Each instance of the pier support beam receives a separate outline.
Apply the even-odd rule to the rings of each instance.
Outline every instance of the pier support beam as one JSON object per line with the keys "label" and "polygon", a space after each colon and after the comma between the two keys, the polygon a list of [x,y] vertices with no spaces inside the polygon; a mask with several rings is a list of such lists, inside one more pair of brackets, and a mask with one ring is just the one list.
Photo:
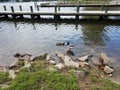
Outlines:
{"label": "pier support beam", "polygon": [[75,18],[77,20],[79,20],[79,15],[76,15]]}
{"label": "pier support beam", "polygon": [[100,15],[99,20],[104,20],[108,18],[107,16],[101,16]]}
{"label": "pier support beam", "polygon": [[19,15],[21,16],[18,18],[23,19],[24,18],[23,15]]}
{"label": "pier support beam", "polygon": [[8,15],[4,15],[5,18],[8,19]]}
{"label": "pier support beam", "polygon": [[11,15],[14,20],[16,17],[16,15],[12,15],[14,14]]}
{"label": "pier support beam", "polygon": [[30,15],[33,20],[35,16],[34,15]]}
{"label": "pier support beam", "polygon": [[54,19],[60,20],[58,19],[60,19],[60,15],[54,15]]}

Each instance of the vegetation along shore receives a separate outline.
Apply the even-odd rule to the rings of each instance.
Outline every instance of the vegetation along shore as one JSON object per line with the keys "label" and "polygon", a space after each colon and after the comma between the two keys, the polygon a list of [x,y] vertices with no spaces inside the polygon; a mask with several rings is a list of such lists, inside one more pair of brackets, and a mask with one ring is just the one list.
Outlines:
{"label": "vegetation along shore", "polygon": [[[42,55],[35,57],[29,54],[23,54],[17,53],[13,56],[16,58],[16,61],[8,67],[5,67],[1,66],[0,69],[0,90],[120,90],[120,84],[115,83],[109,79],[114,75],[114,68],[110,59],[105,53],[100,53],[99,56],[97,56],[91,55],[91,54],[79,57],[74,56],[74,54],[72,51],[72,46],[69,46],[69,49],[66,50],[66,54],[64,54],[58,51],[56,53],[52,55],[46,53]],[[57,46],[66,45],[64,44],[56,43]],[[69,43],[66,44],[69,45]]]}

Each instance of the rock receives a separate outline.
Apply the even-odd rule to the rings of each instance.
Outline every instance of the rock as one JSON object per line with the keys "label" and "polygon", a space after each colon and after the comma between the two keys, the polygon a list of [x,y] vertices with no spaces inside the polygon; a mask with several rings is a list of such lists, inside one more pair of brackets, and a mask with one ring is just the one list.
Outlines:
{"label": "rock", "polygon": [[109,77],[112,77],[113,75],[114,74],[110,74]]}
{"label": "rock", "polygon": [[51,68],[53,67],[49,68],[49,71],[57,71],[57,69],[55,68]]}
{"label": "rock", "polygon": [[31,62],[35,57],[36,56],[31,56],[30,58]]}
{"label": "rock", "polygon": [[77,68],[79,67],[79,63],[72,61],[72,59],[68,56],[64,56],[64,62],[65,66]]}
{"label": "rock", "polygon": [[58,69],[60,69],[64,68],[64,65],[61,63],[57,64],[54,66]]}
{"label": "rock", "polygon": [[84,68],[89,65],[87,62],[80,62],[80,66],[83,68]]}
{"label": "rock", "polygon": [[7,72],[8,70],[8,68],[3,66],[0,66],[0,72]]}
{"label": "rock", "polygon": [[55,55],[59,57],[63,62],[64,60],[64,54],[63,54],[59,52],[55,52]]}
{"label": "rock", "polygon": [[98,67],[100,70],[104,70],[105,65],[98,65]]}
{"label": "rock", "polygon": [[63,42],[58,42],[60,43],[56,43],[56,46],[64,46],[66,44]]}
{"label": "rock", "polygon": [[49,54],[46,53],[45,54],[38,56],[32,59],[34,60],[31,61],[43,60],[47,58],[45,57]]}
{"label": "rock", "polygon": [[47,61],[54,60],[56,60],[56,55],[47,55],[46,58]]}
{"label": "rock", "polygon": [[72,48],[68,48],[66,51],[66,54],[69,55],[74,56],[74,54],[72,50],[70,49]]}
{"label": "rock", "polygon": [[101,53],[99,58],[100,62],[104,64],[104,65],[108,65],[108,66],[112,67],[112,64],[110,60],[105,53]]}
{"label": "rock", "polygon": [[13,56],[17,58],[21,57],[21,54],[17,53],[14,55]]}
{"label": "rock", "polygon": [[88,62],[89,57],[92,57],[92,55],[88,55],[78,58],[79,61]]}
{"label": "rock", "polygon": [[57,63],[53,60],[51,60],[48,62],[54,65]]}
{"label": "rock", "polygon": [[32,55],[28,54],[23,54],[23,56],[22,54],[20,58],[19,56],[19,60],[30,60],[30,59]]}
{"label": "rock", "polygon": [[26,63],[24,67],[28,68],[32,65],[29,63],[27,63],[27,65]]}
{"label": "rock", "polygon": [[10,65],[9,69],[17,69],[23,66],[24,66],[24,61],[22,61],[16,60],[15,62]]}
{"label": "rock", "polygon": [[107,74],[111,74],[114,70],[108,66],[105,66],[104,68],[104,72]]}
{"label": "rock", "polygon": [[92,57],[91,60],[93,65],[98,66],[98,65],[102,65],[102,64],[97,57]]}
{"label": "rock", "polygon": [[33,55],[29,54],[24,54],[20,56],[22,57],[29,56],[30,57]]}
{"label": "rock", "polygon": [[9,85],[5,84],[0,84],[0,87],[3,89],[9,88]]}
{"label": "rock", "polygon": [[79,71],[75,71],[76,76],[79,78],[85,78],[86,74],[84,71],[80,70]]}
{"label": "rock", "polygon": [[18,66],[19,61],[18,60],[14,60],[16,61],[12,63],[9,68],[12,69]]}
{"label": "rock", "polygon": [[47,62],[48,61],[52,59],[50,55],[47,55],[46,58]]}
{"label": "rock", "polygon": [[9,78],[15,79],[14,78],[16,77],[15,72],[14,70],[9,70]]}
{"label": "rock", "polygon": [[53,61],[55,63],[53,64],[60,63],[61,60],[60,59],[57,55],[47,55],[46,60],[50,62],[51,62],[51,65]]}
{"label": "rock", "polygon": [[104,75],[101,75],[101,78],[104,78]]}

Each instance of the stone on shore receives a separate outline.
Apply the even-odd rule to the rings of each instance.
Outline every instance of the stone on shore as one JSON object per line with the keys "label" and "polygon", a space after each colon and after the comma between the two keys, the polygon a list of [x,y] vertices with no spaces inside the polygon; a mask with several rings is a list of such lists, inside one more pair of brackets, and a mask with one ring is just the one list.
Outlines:
{"label": "stone on shore", "polygon": [[13,70],[9,70],[9,78],[10,78],[14,79],[16,76],[15,71]]}
{"label": "stone on shore", "polygon": [[111,67],[112,67],[112,62],[111,64],[110,57],[109,59],[105,53],[101,53],[99,58],[100,62],[101,62],[105,65],[107,65]]}
{"label": "stone on shore", "polygon": [[27,68],[28,68],[32,65],[29,63],[28,63],[23,66]]}
{"label": "stone on shore", "polygon": [[46,57],[48,54],[46,52],[45,54],[38,56],[32,59],[34,60],[31,61],[35,61],[42,60],[46,59]]}
{"label": "stone on shore", "polygon": [[86,73],[84,71],[80,70],[79,71],[75,71],[76,76],[79,78],[85,78],[86,77]]}
{"label": "stone on shore", "polygon": [[53,60],[49,60],[49,63],[53,65],[55,65],[57,63]]}
{"label": "stone on shore", "polygon": [[68,56],[64,56],[64,62],[65,66],[77,68],[79,67],[79,63],[75,62]]}
{"label": "stone on shore", "polygon": [[60,63],[58,64],[57,64],[54,66],[58,69],[63,69],[65,67],[64,64]]}
{"label": "stone on shore", "polygon": [[88,55],[84,56],[78,58],[79,61],[88,62],[89,57],[92,57],[92,55]]}
{"label": "stone on shore", "polygon": [[52,62],[56,63],[60,63],[61,60],[60,59],[57,55],[47,55],[46,58],[47,61],[51,62],[52,65]]}
{"label": "stone on shore", "polygon": [[17,69],[23,66],[24,66],[24,61],[21,61],[17,60],[11,64],[9,68],[12,69]]}
{"label": "stone on shore", "polygon": [[46,58],[47,62],[48,61],[52,59],[50,55],[47,55]]}
{"label": "stone on shore", "polygon": [[66,51],[66,54],[69,55],[74,56],[74,54],[72,50],[70,49],[72,48],[68,48]]}
{"label": "stone on shore", "polygon": [[102,65],[102,64],[97,57],[92,57],[91,60],[92,64],[96,66]]}
{"label": "stone on shore", "polygon": [[57,69],[52,67],[47,70],[51,71],[57,71]]}
{"label": "stone on shore", "polygon": [[17,53],[13,55],[13,56],[17,58],[21,57],[21,54]]}
{"label": "stone on shore", "polygon": [[104,72],[107,74],[111,74],[114,70],[115,69],[108,67],[110,66],[105,66],[104,68]]}
{"label": "stone on shore", "polygon": [[55,52],[55,55],[59,57],[63,62],[64,59],[64,54],[63,54],[60,52]]}
{"label": "stone on shore", "polygon": [[20,58],[19,56],[19,60],[30,60],[30,59],[32,55],[28,54],[23,54],[23,56],[22,54]]}
{"label": "stone on shore", "polygon": [[3,66],[0,66],[0,72],[7,72],[8,70],[8,68]]}
{"label": "stone on shore", "polygon": [[81,62],[79,63],[82,68],[84,68],[89,65],[87,62]]}

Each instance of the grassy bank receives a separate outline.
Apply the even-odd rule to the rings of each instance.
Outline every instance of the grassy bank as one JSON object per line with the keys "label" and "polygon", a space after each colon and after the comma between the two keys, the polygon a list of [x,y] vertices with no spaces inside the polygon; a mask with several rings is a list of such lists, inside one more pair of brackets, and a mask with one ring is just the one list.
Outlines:
{"label": "grassy bank", "polygon": [[76,69],[66,67],[61,70],[53,71],[49,71],[48,69],[53,66],[50,64],[45,60],[37,60],[36,62],[35,60],[29,68],[22,68],[18,71],[19,70],[16,70],[16,74],[17,74],[16,78],[12,80],[8,78],[8,73],[0,73],[0,83],[4,83],[2,84],[8,83],[9,87],[4,89],[0,88],[0,90],[120,90],[120,85],[112,82],[112,81],[107,78],[101,78],[99,75],[100,73],[101,72],[96,69],[92,69],[88,71],[87,69],[82,68],[78,68],[77,70],[81,70],[88,74],[87,75],[85,78],[83,78],[79,77],[79,78],[75,76],[74,70],[76,70]]}

